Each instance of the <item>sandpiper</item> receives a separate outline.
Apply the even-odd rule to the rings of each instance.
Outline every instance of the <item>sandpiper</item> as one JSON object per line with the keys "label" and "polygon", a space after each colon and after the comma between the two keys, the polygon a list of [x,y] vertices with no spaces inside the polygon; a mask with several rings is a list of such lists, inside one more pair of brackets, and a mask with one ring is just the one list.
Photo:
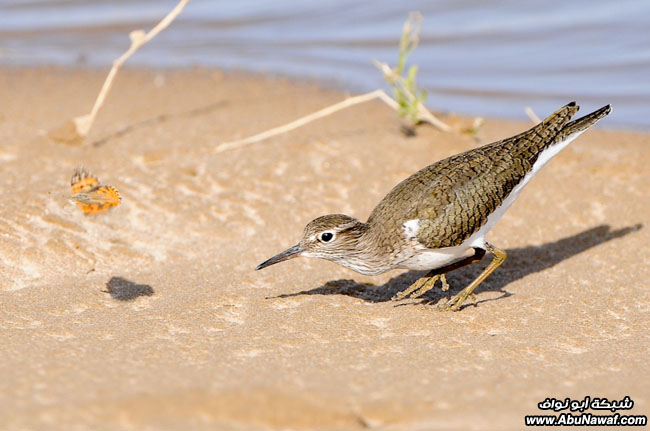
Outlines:
{"label": "sandpiper", "polygon": [[522,189],[548,161],[593,124],[611,112],[611,107],[607,105],[577,120],[569,121],[579,108],[575,102],[571,102],[528,131],[439,161],[415,173],[394,187],[374,209],[365,223],[346,215],[334,214],[318,217],[306,225],[300,243],[258,265],[257,270],[299,256],[324,258],[365,275],[377,275],[392,269],[431,270],[407,289],[392,298],[398,300],[411,296],[418,297],[433,288],[439,278],[445,291],[448,287],[444,274],[460,267],[480,261],[487,252],[493,253],[493,260],[476,279],[452,298],[437,307],[442,310],[457,310],[478,285],[503,263],[507,253],[486,241],[485,236],[519,195]]}

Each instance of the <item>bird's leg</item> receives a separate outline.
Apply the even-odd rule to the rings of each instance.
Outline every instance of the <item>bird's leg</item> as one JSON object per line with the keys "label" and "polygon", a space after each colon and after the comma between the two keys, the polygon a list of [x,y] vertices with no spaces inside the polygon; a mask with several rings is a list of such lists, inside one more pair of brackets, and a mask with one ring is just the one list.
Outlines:
{"label": "bird's leg", "polygon": [[[417,291],[410,296],[414,298],[420,297],[427,292],[435,287],[435,282],[440,278],[441,284],[441,290],[444,291],[448,290],[450,286],[449,285],[446,279],[446,273],[439,274],[434,272],[434,275],[429,277],[427,281],[421,285]],[[419,284],[420,280],[415,283]],[[427,279],[426,275],[423,279]],[[407,291],[411,290],[410,287]]]}
{"label": "bird's leg", "polygon": [[442,291],[446,291],[449,290],[450,286],[447,281],[446,278],[446,274],[441,274],[441,279],[440,277],[441,283],[441,289]]}
{"label": "bird's leg", "polygon": [[[411,297],[415,298],[419,297],[423,295],[430,290],[434,288],[437,280],[441,278],[445,274],[436,274],[428,278],[424,284],[411,295]],[[410,288],[406,290],[410,290]],[[422,277],[425,278],[427,277]]]}
{"label": "bird's leg", "polygon": [[[485,254],[485,249],[475,248],[474,251],[474,255],[468,257],[440,268],[431,271],[411,285],[408,289],[397,294],[391,299],[396,300],[401,300],[407,297],[417,297],[422,295],[433,288],[439,277],[442,283],[442,290],[445,291],[449,289],[449,285],[446,279],[446,273],[453,270],[469,264],[479,262]],[[413,292],[417,292],[415,294],[411,295]]]}
{"label": "bird's leg", "polygon": [[[395,295],[392,299],[395,300],[401,300],[408,297],[417,297],[425,293],[433,288],[440,275],[436,270],[432,270],[424,276],[419,279],[415,282],[407,289]],[[417,292],[416,293],[412,295],[413,292]]]}
{"label": "bird's leg", "polygon": [[448,310],[457,311],[465,300],[474,290],[478,285],[482,282],[495,270],[504,262],[507,256],[505,251],[498,248],[486,242],[485,245],[486,250],[493,254],[493,260],[477,278],[465,288],[445,303],[438,306],[438,310]]}

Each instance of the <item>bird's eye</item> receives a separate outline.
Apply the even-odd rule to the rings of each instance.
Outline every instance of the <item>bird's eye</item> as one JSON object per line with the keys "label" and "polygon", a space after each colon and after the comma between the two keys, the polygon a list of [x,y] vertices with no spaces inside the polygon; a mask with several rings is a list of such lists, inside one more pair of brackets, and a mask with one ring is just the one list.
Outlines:
{"label": "bird's eye", "polygon": [[319,240],[322,242],[328,242],[332,241],[334,237],[334,233],[330,231],[326,231],[322,233],[321,233],[319,237]]}

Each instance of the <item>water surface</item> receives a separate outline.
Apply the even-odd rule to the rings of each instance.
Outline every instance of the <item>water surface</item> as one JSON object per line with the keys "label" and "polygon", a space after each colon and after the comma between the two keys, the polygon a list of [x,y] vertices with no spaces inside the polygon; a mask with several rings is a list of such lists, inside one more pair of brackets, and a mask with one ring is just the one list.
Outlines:
{"label": "water surface", "polygon": [[[605,125],[650,130],[650,1],[587,0],[526,2],[512,0],[472,1],[468,0],[408,1],[252,1],[224,2],[193,0],[174,24],[131,58],[128,64],[167,67],[199,65],[243,69],[319,79],[351,91],[371,90],[385,84],[369,61],[374,58],[394,63],[402,24],[410,10],[419,10],[424,16],[420,45],[411,59],[420,66],[419,82],[429,93],[428,106],[437,110],[496,117],[525,118],[523,107],[530,106],[542,117],[570,100],[577,100],[586,111],[611,102],[615,109]],[[0,1],[0,65],[36,65],[47,64],[107,66],[128,47],[128,31],[138,28],[149,29],[177,3],[169,0],[107,1],[57,0]]]}

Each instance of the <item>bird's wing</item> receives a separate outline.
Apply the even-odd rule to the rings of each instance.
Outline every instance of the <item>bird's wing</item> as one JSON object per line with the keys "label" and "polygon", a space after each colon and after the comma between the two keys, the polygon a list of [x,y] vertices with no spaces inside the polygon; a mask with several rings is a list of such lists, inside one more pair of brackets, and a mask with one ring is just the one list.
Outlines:
{"label": "bird's wing", "polygon": [[369,221],[376,217],[390,218],[385,214],[392,210],[405,215],[407,220],[418,220],[417,240],[424,246],[431,249],[458,246],[486,223],[488,217],[503,201],[530,170],[540,152],[555,142],[559,133],[578,109],[574,102],[558,110],[535,127],[521,134],[447,158],[419,171],[396,186],[384,199],[371,214]]}

